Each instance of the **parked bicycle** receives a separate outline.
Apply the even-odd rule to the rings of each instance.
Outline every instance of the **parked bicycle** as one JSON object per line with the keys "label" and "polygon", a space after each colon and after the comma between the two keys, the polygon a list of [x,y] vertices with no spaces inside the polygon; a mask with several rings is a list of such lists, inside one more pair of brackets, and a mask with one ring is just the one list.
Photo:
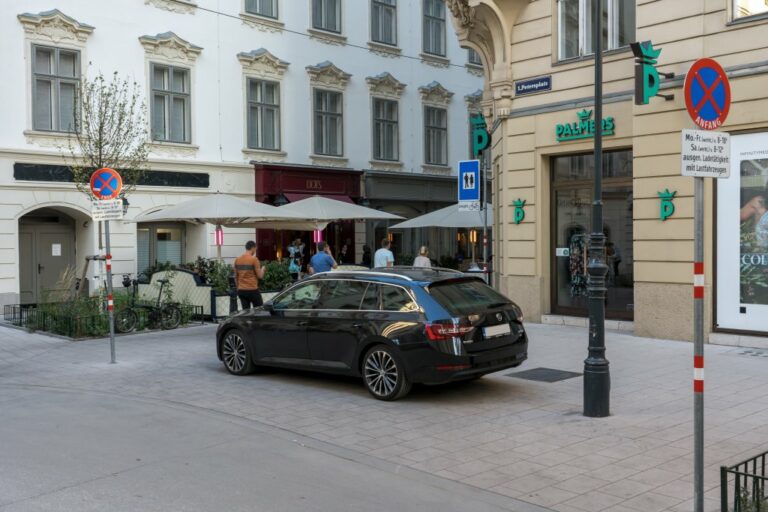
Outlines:
{"label": "parked bicycle", "polygon": [[123,285],[126,289],[132,287],[129,304],[115,313],[115,331],[122,333],[132,332],[138,324],[139,318],[138,311],[146,311],[148,324],[152,327],[159,326],[163,329],[175,329],[180,325],[182,316],[181,310],[176,304],[168,303],[163,303],[163,289],[170,282],[166,279],[159,279],[160,288],[155,303],[143,303],[137,302],[139,279],[131,279],[130,274],[123,274]]}

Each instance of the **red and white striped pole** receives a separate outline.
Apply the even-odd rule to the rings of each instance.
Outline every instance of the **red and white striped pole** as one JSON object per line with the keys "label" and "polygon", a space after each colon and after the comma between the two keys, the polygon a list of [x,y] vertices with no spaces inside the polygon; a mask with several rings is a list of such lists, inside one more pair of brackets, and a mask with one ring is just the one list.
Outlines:
{"label": "red and white striped pole", "polygon": [[694,479],[694,512],[703,512],[704,498],[704,297],[705,293],[704,260],[704,177],[694,177],[694,264],[693,285],[694,313]]}
{"label": "red and white striped pole", "polygon": [[114,328],[114,307],[113,294],[112,271],[112,258],[110,244],[110,237],[109,220],[104,220],[105,234],[105,244],[106,254],[105,258],[107,277],[107,307],[109,324],[111,364],[116,363]]}
{"label": "red and white striped pole", "polygon": [[[703,262],[694,262],[693,294],[696,310],[701,304],[703,307],[704,293],[704,266]],[[695,346],[694,365],[694,392],[698,394],[704,392],[704,357]]]}

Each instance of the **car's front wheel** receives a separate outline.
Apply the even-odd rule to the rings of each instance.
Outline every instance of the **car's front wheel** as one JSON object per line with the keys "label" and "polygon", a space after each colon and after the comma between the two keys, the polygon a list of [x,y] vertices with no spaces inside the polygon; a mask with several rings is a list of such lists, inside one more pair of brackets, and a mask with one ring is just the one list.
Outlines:
{"label": "car's front wheel", "polygon": [[240,330],[235,329],[227,332],[224,336],[221,349],[222,357],[225,367],[229,372],[235,375],[246,375],[254,371],[254,365],[251,356],[250,350],[244,335]]}
{"label": "car's front wheel", "polygon": [[365,385],[372,396],[380,400],[389,401],[395,400],[407,395],[411,388],[411,383],[406,376],[404,366],[393,349],[385,345],[378,345],[373,347],[367,352],[363,362],[362,372]]}

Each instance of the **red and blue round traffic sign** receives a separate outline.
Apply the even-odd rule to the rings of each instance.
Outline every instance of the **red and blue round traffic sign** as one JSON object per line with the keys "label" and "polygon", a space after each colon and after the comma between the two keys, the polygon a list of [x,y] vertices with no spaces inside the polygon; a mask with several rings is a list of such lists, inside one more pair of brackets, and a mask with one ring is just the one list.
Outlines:
{"label": "red and blue round traffic sign", "polygon": [[90,188],[93,194],[97,199],[104,200],[113,199],[117,198],[122,190],[123,183],[120,174],[112,168],[101,168],[93,173],[90,180]]}
{"label": "red and blue round traffic sign", "polygon": [[692,66],[686,76],[684,86],[684,94],[687,111],[696,125],[705,130],[712,130],[718,128],[724,123],[729,111],[731,102],[731,91],[729,81],[725,71],[715,60],[708,58],[703,58],[696,61]]}

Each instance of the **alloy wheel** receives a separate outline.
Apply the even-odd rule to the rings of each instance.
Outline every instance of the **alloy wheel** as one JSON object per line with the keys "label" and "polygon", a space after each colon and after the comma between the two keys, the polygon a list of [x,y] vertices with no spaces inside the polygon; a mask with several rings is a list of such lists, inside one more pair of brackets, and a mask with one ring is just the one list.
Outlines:
{"label": "alloy wheel", "polygon": [[364,376],[369,389],[377,396],[382,397],[386,397],[392,394],[398,384],[399,374],[398,368],[396,363],[392,356],[387,352],[383,350],[377,350],[370,353],[366,359],[364,370]]}
{"label": "alloy wheel", "polygon": [[246,347],[243,339],[238,333],[232,332],[225,336],[222,346],[222,355],[224,363],[228,370],[233,373],[241,373],[246,365],[247,357]]}

